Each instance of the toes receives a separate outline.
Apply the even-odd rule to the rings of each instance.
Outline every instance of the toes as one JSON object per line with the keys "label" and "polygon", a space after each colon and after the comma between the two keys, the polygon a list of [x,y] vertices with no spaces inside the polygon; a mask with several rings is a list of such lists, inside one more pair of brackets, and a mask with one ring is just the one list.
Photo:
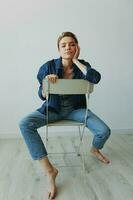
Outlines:
{"label": "toes", "polygon": [[105,164],[109,164],[110,162],[107,158],[102,155],[99,151],[92,151],[90,152],[94,154],[92,155],[95,155],[99,161],[100,161]]}
{"label": "toes", "polygon": [[52,200],[51,192],[49,192],[48,195],[48,200]]}
{"label": "toes", "polygon": [[56,199],[55,198],[56,193],[55,195],[55,193],[53,194],[50,192],[48,192],[48,200]]}
{"label": "toes", "polygon": [[104,158],[104,163],[109,164],[110,162],[108,159]]}
{"label": "toes", "polygon": [[107,164],[111,162],[103,156],[101,156],[100,158],[99,156],[99,160],[104,163]]}

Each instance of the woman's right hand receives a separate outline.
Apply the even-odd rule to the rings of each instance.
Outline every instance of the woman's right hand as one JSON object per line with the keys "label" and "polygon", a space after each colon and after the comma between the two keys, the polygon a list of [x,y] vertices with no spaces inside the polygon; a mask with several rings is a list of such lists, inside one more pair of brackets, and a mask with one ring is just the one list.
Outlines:
{"label": "woman's right hand", "polygon": [[45,78],[49,80],[51,83],[55,83],[57,81],[58,77],[56,74],[50,74],[45,77]]}

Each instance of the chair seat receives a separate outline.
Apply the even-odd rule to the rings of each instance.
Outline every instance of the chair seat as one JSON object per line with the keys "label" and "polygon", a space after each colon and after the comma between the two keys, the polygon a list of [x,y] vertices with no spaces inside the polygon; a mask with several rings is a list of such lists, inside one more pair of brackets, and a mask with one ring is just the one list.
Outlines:
{"label": "chair seat", "polygon": [[48,123],[47,127],[48,126],[82,126],[85,124],[80,122],[69,120],[59,120],[61,121],[57,121],[52,123]]}

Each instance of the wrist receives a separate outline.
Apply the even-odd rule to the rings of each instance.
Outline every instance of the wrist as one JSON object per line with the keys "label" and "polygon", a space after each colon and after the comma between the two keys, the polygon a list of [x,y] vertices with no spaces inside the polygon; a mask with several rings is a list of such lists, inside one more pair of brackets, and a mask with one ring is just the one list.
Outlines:
{"label": "wrist", "polygon": [[78,59],[76,58],[74,58],[72,60],[74,64]]}

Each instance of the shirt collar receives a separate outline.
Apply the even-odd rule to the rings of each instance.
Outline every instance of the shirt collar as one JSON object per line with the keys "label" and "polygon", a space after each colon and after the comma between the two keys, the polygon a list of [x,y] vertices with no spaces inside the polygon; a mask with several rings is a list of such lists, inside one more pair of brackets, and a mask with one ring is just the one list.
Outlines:
{"label": "shirt collar", "polygon": [[[60,56],[57,60],[56,58],[55,65],[56,63],[56,69],[63,69],[62,60],[62,58]],[[73,69],[74,71],[78,68],[77,67],[74,63],[73,65]]]}
{"label": "shirt collar", "polygon": [[58,70],[59,69],[63,69],[62,62],[62,58],[60,56],[59,58],[55,60],[56,69]]}

